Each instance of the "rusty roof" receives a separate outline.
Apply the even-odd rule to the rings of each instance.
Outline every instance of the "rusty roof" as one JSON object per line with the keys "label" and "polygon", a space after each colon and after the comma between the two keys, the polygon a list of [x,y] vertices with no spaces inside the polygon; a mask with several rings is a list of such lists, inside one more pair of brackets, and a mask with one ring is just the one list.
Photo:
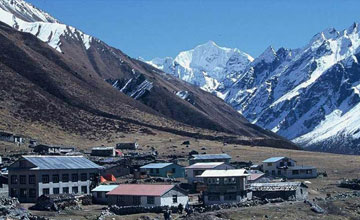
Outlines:
{"label": "rusty roof", "polygon": [[161,196],[175,187],[175,185],[167,185],[137,184],[120,184],[120,185],[106,194],[107,195],[122,195],[141,196]]}

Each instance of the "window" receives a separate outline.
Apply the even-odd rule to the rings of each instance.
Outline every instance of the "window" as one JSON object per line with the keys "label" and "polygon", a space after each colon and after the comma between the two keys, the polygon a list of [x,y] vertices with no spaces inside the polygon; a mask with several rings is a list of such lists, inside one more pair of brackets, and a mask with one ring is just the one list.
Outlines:
{"label": "window", "polygon": [[271,172],[274,177],[275,174],[275,170],[271,170],[273,171]]}
{"label": "window", "polygon": [[26,198],[27,196],[27,190],[25,189],[20,189],[20,197],[22,198]]}
{"label": "window", "polygon": [[278,170],[278,175],[281,175],[281,170]]}
{"label": "window", "polygon": [[267,166],[272,166],[272,163],[267,163]]}
{"label": "window", "polygon": [[36,196],[36,189],[31,188],[30,190],[29,188],[29,197],[31,198],[35,198]]}
{"label": "window", "polygon": [[59,183],[59,175],[58,174],[54,174],[53,176],[52,174],[52,182],[55,183]]}
{"label": "window", "polygon": [[12,188],[11,187],[10,192],[11,197],[17,197],[17,189],[16,188]]}
{"label": "window", "polygon": [[306,170],[306,174],[312,174],[312,170],[310,169],[308,170]]}
{"label": "window", "polygon": [[42,183],[49,183],[49,175],[42,175]]}
{"label": "window", "polygon": [[103,193],[101,192],[96,192],[97,194],[97,198],[102,198],[103,197]]}
{"label": "window", "polygon": [[174,168],[173,167],[171,171],[173,175],[174,174],[176,173],[176,169]]}
{"label": "window", "polygon": [[20,175],[20,184],[26,184],[26,175]]}
{"label": "window", "polygon": [[81,186],[81,191],[83,194],[87,194],[87,186]]}
{"label": "window", "polygon": [[17,184],[18,182],[18,177],[16,175],[12,175],[11,178],[11,184]]}
{"label": "window", "polygon": [[225,178],[224,180],[224,184],[235,184],[236,182],[236,178],[232,177],[233,178]]}
{"label": "window", "polygon": [[69,174],[63,174],[62,177],[62,182],[69,182]]}
{"label": "window", "polygon": [[73,188],[72,186],[72,193],[74,194],[78,194],[78,186],[74,186]]}
{"label": "window", "polygon": [[293,170],[292,173],[294,175],[298,175],[299,174],[299,170]]}
{"label": "window", "polygon": [[44,195],[48,195],[49,193],[49,188],[43,188],[43,193]]}
{"label": "window", "polygon": [[91,180],[95,180],[96,174],[94,173],[90,173],[89,177],[90,179]]}
{"label": "window", "polygon": [[172,197],[173,203],[177,203],[178,201],[178,196],[177,195],[173,195]]}
{"label": "window", "polygon": [[156,169],[156,174],[159,174],[159,169]]}
{"label": "window", "polygon": [[216,194],[212,194],[214,195],[208,195],[208,200],[211,201],[219,201],[220,200],[220,196]]}
{"label": "window", "polygon": [[63,192],[64,194],[68,194],[69,192],[69,187],[63,187]]}
{"label": "window", "polygon": [[147,196],[147,204],[155,204],[155,198],[152,196]]}
{"label": "window", "polygon": [[72,174],[72,182],[78,182],[78,174]]}
{"label": "window", "polygon": [[29,184],[35,184],[36,178],[35,180],[35,175],[29,175]]}
{"label": "window", "polygon": [[280,167],[283,167],[284,166],[284,162],[282,162],[284,161],[280,162]]}
{"label": "window", "polygon": [[154,173],[154,169],[152,167],[150,170],[150,173]]}
{"label": "window", "polygon": [[236,194],[232,193],[227,193],[225,194],[224,195],[224,200],[228,200],[226,201],[232,200],[236,200]]}
{"label": "window", "polygon": [[213,184],[211,185],[215,184],[219,184],[220,183],[220,179],[218,178],[208,178],[208,182],[207,180],[208,184]]}
{"label": "window", "polygon": [[87,181],[87,173],[82,173],[81,176],[81,181]]}
{"label": "window", "polygon": [[53,188],[53,194],[59,194],[59,188]]}

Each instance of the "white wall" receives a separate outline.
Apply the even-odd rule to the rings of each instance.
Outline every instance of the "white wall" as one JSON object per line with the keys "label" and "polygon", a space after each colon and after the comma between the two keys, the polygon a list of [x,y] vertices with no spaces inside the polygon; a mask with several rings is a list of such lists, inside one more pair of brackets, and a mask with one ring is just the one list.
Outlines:
{"label": "white wall", "polygon": [[185,207],[187,205],[189,198],[188,200],[188,196],[178,196],[177,199],[178,202],[177,203],[173,203],[173,198],[171,197],[162,197],[161,200],[161,206],[173,206],[177,207],[180,203]]}

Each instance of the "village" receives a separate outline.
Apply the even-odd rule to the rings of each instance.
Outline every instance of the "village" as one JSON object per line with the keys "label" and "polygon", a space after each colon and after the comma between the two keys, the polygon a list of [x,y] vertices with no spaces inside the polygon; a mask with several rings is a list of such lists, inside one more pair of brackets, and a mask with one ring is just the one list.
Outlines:
{"label": "village", "polygon": [[[255,164],[250,161],[235,161],[229,154],[223,153],[213,154],[191,150],[186,157],[175,157],[166,159],[159,157],[159,153],[155,148],[139,151],[143,148],[136,142],[125,142],[119,143],[114,146],[96,146],[87,151],[82,150],[78,151],[76,147],[69,147],[40,144],[34,140],[24,141],[19,137],[15,138],[8,135],[3,140],[23,145],[28,144],[29,153],[13,155],[8,154],[2,157],[0,179],[1,183],[0,192],[1,198],[15,199],[20,204],[26,204],[29,210],[52,212],[60,212],[67,209],[76,209],[81,210],[82,205],[101,205],[106,208],[98,218],[115,215],[120,216],[143,213],[157,213],[163,214],[164,219],[171,219],[172,214],[186,217],[204,212],[235,207],[245,207],[260,206],[265,204],[289,202],[306,202],[314,213],[324,213],[323,209],[309,198],[308,186],[312,180],[320,177],[325,179],[327,175],[326,170],[318,171],[317,167],[282,155],[262,159],[261,163]],[[190,141],[183,141],[181,145],[187,148],[191,145]]]}

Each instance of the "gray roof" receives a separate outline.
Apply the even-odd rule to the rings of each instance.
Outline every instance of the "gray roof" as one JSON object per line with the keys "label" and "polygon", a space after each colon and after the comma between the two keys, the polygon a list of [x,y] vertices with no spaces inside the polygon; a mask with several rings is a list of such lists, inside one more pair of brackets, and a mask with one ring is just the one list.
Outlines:
{"label": "gray roof", "polygon": [[174,163],[152,163],[145,165],[139,168],[146,169],[151,169],[151,168],[155,169],[159,169],[164,168],[173,164]]}
{"label": "gray roof", "polygon": [[192,155],[193,157],[193,159],[232,159],[230,158],[232,157],[227,154],[196,154]]}
{"label": "gray roof", "polygon": [[56,169],[54,170],[73,169],[101,169],[102,167],[94,163],[86,158],[82,156],[23,156],[24,160],[25,159],[36,166],[37,167],[32,169],[41,170],[51,170]]}
{"label": "gray roof", "polygon": [[267,159],[261,162],[266,163],[276,162],[285,158],[286,157],[272,157]]}

